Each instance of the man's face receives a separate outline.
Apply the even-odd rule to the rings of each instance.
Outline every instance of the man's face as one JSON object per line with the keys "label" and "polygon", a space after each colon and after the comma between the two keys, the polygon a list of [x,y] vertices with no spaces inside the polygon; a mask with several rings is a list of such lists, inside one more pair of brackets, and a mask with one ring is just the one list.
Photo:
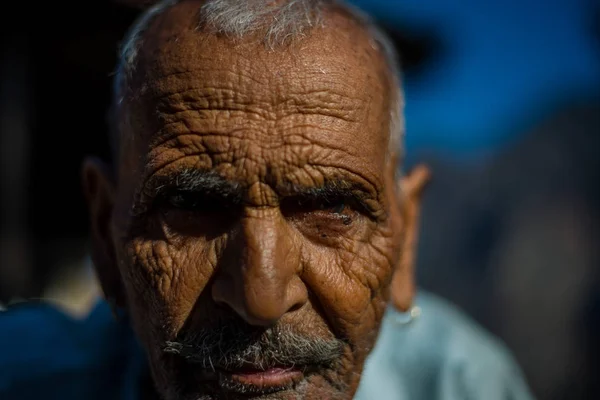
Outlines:
{"label": "man's face", "polygon": [[[116,298],[129,311],[137,334],[146,348],[157,389],[165,399],[350,399],[356,389],[365,358],[373,346],[386,303],[389,284],[399,257],[404,225],[394,188],[392,162],[387,155],[390,109],[393,94],[382,57],[359,27],[337,15],[328,16],[328,28],[286,48],[270,51],[251,38],[238,43],[194,30],[197,6],[190,2],[175,7],[153,23],[144,38],[133,80],[120,111],[122,136],[120,160],[113,195],[103,195],[102,185],[89,182],[105,178],[88,177],[97,267],[106,295]],[[102,229],[101,215],[111,214],[106,229]]]}

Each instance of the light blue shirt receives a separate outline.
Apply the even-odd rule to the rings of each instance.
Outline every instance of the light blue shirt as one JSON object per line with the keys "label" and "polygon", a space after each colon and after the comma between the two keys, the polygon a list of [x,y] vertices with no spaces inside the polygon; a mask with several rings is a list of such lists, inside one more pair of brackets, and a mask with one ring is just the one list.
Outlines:
{"label": "light blue shirt", "polygon": [[[399,324],[407,318],[390,309],[386,312],[377,344],[367,361],[356,400],[532,400],[532,398],[519,369],[506,349],[457,310],[432,294],[421,293],[415,302],[421,309],[421,315],[409,324]],[[127,324],[116,324],[106,304],[100,303],[85,320],[73,320],[48,305],[33,305],[19,306],[0,313],[0,399],[5,400],[84,400],[139,400],[138,379],[146,367],[143,356]]]}
{"label": "light blue shirt", "polygon": [[524,380],[520,369],[504,345],[482,329],[453,306],[434,295],[422,292],[418,295],[415,303],[421,310],[420,316],[408,324],[401,324],[408,319],[391,308],[387,309],[376,346],[368,358],[357,395],[356,400],[527,400],[534,399]]}

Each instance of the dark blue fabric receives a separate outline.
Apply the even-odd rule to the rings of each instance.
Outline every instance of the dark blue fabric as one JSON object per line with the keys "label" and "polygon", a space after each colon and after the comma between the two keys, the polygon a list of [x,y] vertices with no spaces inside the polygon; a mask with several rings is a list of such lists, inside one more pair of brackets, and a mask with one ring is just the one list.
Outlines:
{"label": "dark blue fabric", "polygon": [[109,307],[100,302],[87,319],[81,320],[72,319],[51,306],[42,304],[32,304],[20,305],[0,313],[0,400],[54,399],[59,400],[99,399],[132,400],[137,397],[137,378],[143,367],[141,353],[126,324],[114,323]]}

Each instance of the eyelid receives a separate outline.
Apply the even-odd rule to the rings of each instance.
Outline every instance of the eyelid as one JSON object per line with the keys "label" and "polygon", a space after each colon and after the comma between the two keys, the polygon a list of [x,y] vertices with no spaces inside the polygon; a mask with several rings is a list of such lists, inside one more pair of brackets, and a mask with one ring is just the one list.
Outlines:
{"label": "eyelid", "polygon": [[226,206],[236,205],[240,204],[240,199],[236,196],[231,196],[220,192],[216,192],[204,190],[194,190],[184,189],[172,188],[166,190],[155,198],[163,200],[164,201],[174,196],[190,196],[195,197],[200,200],[206,200],[219,202]]}
{"label": "eyelid", "polygon": [[[300,205],[304,205],[318,203],[329,203],[333,207],[339,202],[344,203],[349,208],[365,216],[370,219],[375,220],[379,219],[380,213],[373,209],[373,207],[368,205],[364,198],[368,196],[362,196],[357,193],[340,193],[342,194],[330,196],[325,198],[318,196],[313,196],[307,195],[291,196],[287,198]],[[286,201],[287,199],[282,199],[282,203]]]}
{"label": "eyelid", "polygon": [[365,215],[369,218],[375,220],[377,219],[377,212],[364,201],[364,199],[358,198],[353,196],[350,200],[349,205],[354,208],[358,212]]}

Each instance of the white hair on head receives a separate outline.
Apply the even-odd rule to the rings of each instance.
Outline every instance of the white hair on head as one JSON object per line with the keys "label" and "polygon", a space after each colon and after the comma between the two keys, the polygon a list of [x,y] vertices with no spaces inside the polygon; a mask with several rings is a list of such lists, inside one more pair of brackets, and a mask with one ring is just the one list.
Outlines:
{"label": "white hair on head", "polygon": [[[301,39],[307,30],[325,26],[321,12],[327,7],[337,7],[344,10],[366,29],[372,40],[372,46],[380,51],[386,62],[395,92],[390,112],[389,155],[398,156],[398,168],[397,173],[401,173],[400,168],[403,152],[404,121],[403,116],[404,98],[401,83],[398,55],[392,42],[384,32],[362,11],[341,1],[331,0],[206,0],[200,9],[200,18],[199,23],[219,34],[223,34],[238,38],[242,38],[250,34],[264,32],[264,43],[273,50],[290,39]],[[134,71],[138,52],[142,44],[144,33],[153,19],[170,7],[179,2],[179,0],[162,0],[142,14],[125,37],[120,51],[119,64],[114,82],[113,107],[120,103],[128,81]]]}
{"label": "white hair on head", "polygon": [[143,42],[143,35],[153,20],[168,8],[179,2],[179,0],[162,0],[157,3],[145,11],[135,22],[129,29],[123,40],[120,48],[118,65],[117,70],[113,84],[113,88],[114,94],[118,94],[118,98],[112,99],[119,103],[122,101],[122,92],[126,85],[126,81],[134,71],[136,63],[136,59]]}
{"label": "white hair on head", "polygon": [[201,12],[202,22],[219,32],[240,38],[257,31],[265,30],[264,42],[272,48],[284,42],[289,38],[297,38],[302,36],[305,29],[313,27],[321,22],[321,7],[326,4],[332,4],[333,0],[293,0],[285,1],[263,0],[208,0],[203,6]]}

